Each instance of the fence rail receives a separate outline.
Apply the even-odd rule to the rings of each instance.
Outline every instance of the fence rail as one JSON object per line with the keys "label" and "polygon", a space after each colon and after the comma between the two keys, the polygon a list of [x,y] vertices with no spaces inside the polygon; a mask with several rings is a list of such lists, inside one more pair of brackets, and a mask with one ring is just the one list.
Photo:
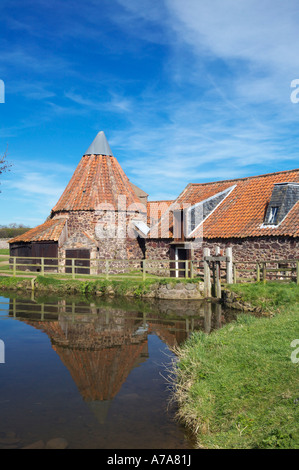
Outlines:
{"label": "fence rail", "polygon": [[24,271],[29,271],[33,274],[37,272],[42,276],[46,274],[52,275],[69,276],[73,279],[92,277],[108,279],[114,279],[128,277],[132,279],[144,279],[156,277],[161,278],[169,277],[195,279],[204,279],[204,289],[206,297],[221,297],[221,285],[226,284],[249,282],[267,282],[273,280],[281,282],[294,281],[299,285],[299,259],[276,259],[244,261],[234,261],[231,250],[227,250],[224,256],[220,254],[220,249],[216,251],[216,255],[212,256],[206,248],[202,259],[180,260],[158,259],[97,259],[38,257],[28,257],[12,256],[2,255],[7,264],[0,263],[0,274],[6,274],[11,273],[14,277],[20,274],[24,275]]}
{"label": "fence rail", "polygon": [[8,264],[14,278],[19,272],[38,272],[42,277],[46,274],[57,275],[63,275],[70,274],[73,279],[84,276],[90,276],[103,277],[108,280],[111,277],[115,278],[119,275],[123,276],[127,275],[133,278],[134,276],[144,280],[149,277],[176,277],[192,279],[198,277],[203,276],[203,264],[202,260],[178,260],[156,259],[99,259],[36,257],[26,257],[10,256],[5,267],[0,265],[0,273],[7,273]]}

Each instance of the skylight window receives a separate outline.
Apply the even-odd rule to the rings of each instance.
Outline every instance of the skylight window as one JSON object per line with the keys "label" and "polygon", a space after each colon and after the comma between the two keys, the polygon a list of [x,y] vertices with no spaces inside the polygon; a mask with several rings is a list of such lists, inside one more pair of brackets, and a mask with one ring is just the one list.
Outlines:
{"label": "skylight window", "polygon": [[268,220],[268,224],[275,225],[277,222],[278,211],[279,207],[275,206],[273,207],[272,208],[271,206]]}

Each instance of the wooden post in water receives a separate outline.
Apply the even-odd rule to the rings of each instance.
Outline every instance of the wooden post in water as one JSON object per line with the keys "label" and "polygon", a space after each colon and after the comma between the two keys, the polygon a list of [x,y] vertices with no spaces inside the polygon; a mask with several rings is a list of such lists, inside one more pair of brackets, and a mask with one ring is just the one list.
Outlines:
{"label": "wooden post in water", "polygon": [[208,334],[210,333],[211,329],[212,310],[212,306],[211,303],[207,302],[204,306],[204,332]]}
{"label": "wooden post in water", "polygon": [[211,297],[211,275],[209,261],[206,260],[205,257],[210,256],[210,249],[208,248],[204,248],[203,252],[204,262],[204,293],[205,297]]}
{"label": "wooden post in water", "polygon": [[222,307],[220,303],[216,303],[215,308],[216,324],[216,328],[219,329],[221,328],[221,321],[222,311]]}

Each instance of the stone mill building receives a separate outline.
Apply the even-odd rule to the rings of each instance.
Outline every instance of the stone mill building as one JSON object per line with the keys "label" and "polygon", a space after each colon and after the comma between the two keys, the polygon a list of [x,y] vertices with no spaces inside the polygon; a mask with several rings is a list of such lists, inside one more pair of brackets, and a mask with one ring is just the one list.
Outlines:
{"label": "stone mill building", "polygon": [[111,150],[104,133],[100,132],[82,157],[69,183],[45,223],[10,241],[10,255],[22,258],[22,262],[37,264],[29,269],[40,270],[40,257],[47,257],[48,270],[57,270],[58,257],[60,272],[71,272],[71,259],[76,258],[76,273],[95,274],[103,272],[105,260],[117,260],[117,270],[124,271],[128,268],[128,260],[136,260],[136,269],[140,268],[142,260],[170,260],[169,267],[173,276],[184,276],[184,260],[202,259],[204,247],[214,252],[216,247],[224,252],[227,247],[232,248],[234,261],[299,259],[299,169],[235,179],[203,183],[189,183],[174,201],[148,201],[148,194],[130,182]]}

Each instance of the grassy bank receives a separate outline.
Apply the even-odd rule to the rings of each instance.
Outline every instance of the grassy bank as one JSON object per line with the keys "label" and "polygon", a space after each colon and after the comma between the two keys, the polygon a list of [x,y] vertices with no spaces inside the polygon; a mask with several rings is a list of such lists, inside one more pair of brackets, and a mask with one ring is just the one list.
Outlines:
{"label": "grassy bank", "polygon": [[[150,295],[151,291],[158,288],[163,285],[169,284],[174,285],[178,283],[198,283],[198,280],[159,278],[161,279],[153,278],[142,281],[134,278],[117,276],[118,278],[109,280],[103,279],[99,279],[72,280],[70,276],[63,279],[51,276],[37,276],[34,281],[34,287],[37,292],[45,292],[49,294],[79,294],[97,296],[112,295],[134,297],[139,298],[143,296]],[[14,277],[6,276],[0,276],[0,290],[12,290],[14,291],[31,290],[31,278]]]}
{"label": "grassy bank", "polygon": [[299,287],[293,284],[284,285],[270,283],[265,286],[261,284],[232,286],[231,288],[244,300],[271,312],[270,316],[259,318],[243,314],[234,322],[208,336],[202,333],[194,333],[188,342],[178,351],[179,359],[177,366],[177,383],[175,397],[179,405],[179,418],[194,432],[199,447],[212,448],[299,448],[299,364],[294,364],[291,360],[291,353],[295,350],[291,346],[292,341],[299,338]]}

